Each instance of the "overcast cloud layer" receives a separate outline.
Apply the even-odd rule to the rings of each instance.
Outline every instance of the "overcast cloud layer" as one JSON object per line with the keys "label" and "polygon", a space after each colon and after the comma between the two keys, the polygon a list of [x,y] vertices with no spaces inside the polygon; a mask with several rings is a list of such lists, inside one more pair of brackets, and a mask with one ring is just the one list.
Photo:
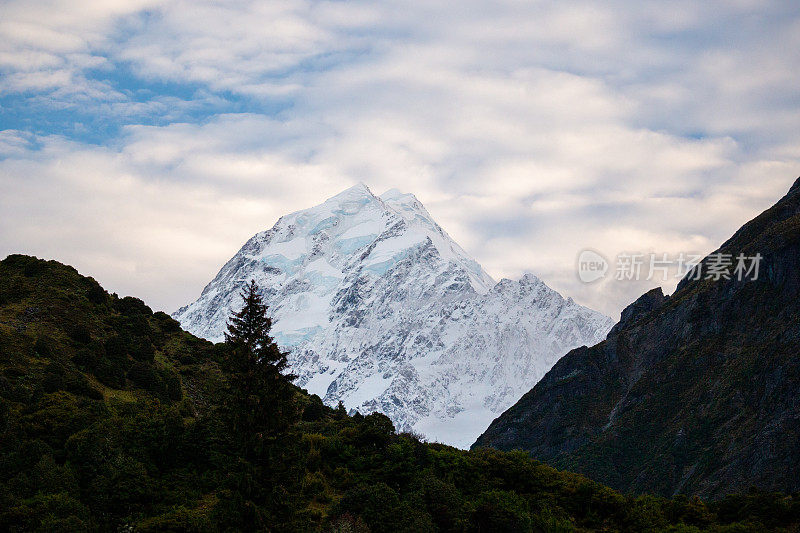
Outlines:
{"label": "overcast cloud layer", "polygon": [[574,268],[579,250],[592,247],[612,259],[621,252],[708,253],[745,222],[783,195],[800,172],[800,6],[796,1],[731,1],[487,2],[315,2],[295,0],[205,2],[196,0],[19,1],[0,4],[0,252],[21,252],[69,262],[118,293],[139,295],[155,308],[171,311],[195,298],[220,267],[253,233],[270,227],[280,215],[313,205],[361,180],[377,194],[393,187],[416,194],[442,226],[495,277],[516,277],[529,270],[575,300],[617,317],[621,308],[658,281],[579,283]]}

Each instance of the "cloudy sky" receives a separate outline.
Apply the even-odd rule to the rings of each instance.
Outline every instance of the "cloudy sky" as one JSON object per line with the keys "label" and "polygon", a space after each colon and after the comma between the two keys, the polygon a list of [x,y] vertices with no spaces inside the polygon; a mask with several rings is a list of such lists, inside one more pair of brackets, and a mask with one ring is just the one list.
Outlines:
{"label": "cloudy sky", "polygon": [[393,187],[416,194],[440,224],[497,279],[532,271],[562,293],[616,317],[623,306],[658,281],[581,283],[574,272],[577,253],[588,246],[612,259],[622,252],[709,252],[746,221],[781,197],[800,173],[800,4],[795,1],[720,0],[659,2],[644,0],[595,2],[503,1],[482,2],[368,1],[3,0],[0,13],[0,254],[21,252],[68,262],[117,293],[139,295],[155,308],[170,311],[195,298],[220,267],[253,233],[270,227],[280,215],[313,205],[361,180],[377,194]]}

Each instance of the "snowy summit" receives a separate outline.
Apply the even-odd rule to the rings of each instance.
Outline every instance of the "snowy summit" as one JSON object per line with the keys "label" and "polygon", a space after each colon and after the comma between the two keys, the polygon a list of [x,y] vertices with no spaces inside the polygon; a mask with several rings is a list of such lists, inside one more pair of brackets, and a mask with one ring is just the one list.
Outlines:
{"label": "snowy summit", "polygon": [[430,439],[465,448],[500,414],[536,383],[564,353],[577,346],[594,344],[603,339],[613,323],[610,318],[566,299],[529,273],[517,282],[505,279],[497,283],[437,224],[416,197],[393,189],[377,197],[363,184],[357,184],[317,206],[281,217],[271,229],[254,235],[205,288],[197,300],[173,314],[188,331],[214,341],[221,341],[230,310],[239,306],[240,287],[252,278],[259,284],[273,320],[275,341],[289,353],[293,372],[299,376],[297,383],[333,406],[341,400],[348,409],[363,412],[381,411],[389,416],[400,430],[413,430]]}

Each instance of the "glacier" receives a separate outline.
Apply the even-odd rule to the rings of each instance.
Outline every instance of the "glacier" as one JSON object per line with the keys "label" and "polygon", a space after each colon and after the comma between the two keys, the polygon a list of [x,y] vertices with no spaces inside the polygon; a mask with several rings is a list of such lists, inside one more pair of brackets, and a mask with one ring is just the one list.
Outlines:
{"label": "glacier", "polygon": [[198,299],[172,314],[189,332],[215,342],[223,339],[228,315],[241,305],[240,291],[253,278],[261,289],[273,321],[272,333],[279,346],[287,352],[297,383],[332,406],[341,401],[350,411],[386,413],[400,431],[414,431],[427,439],[466,449],[493,419],[518,400],[569,350],[603,340],[613,324],[612,319],[563,297],[530,273],[515,281],[507,279],[496,282],[435,221],[415,196],[393,189],[377,197],[362,182],[312,208],[282,216],[272,228],[254,235],[204,289]]}

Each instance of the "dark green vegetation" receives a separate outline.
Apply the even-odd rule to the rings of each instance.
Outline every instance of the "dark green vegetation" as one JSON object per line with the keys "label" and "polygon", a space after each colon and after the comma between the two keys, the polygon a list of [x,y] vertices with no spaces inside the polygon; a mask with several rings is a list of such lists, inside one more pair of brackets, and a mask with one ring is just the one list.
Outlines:
{"label": "dark green vegetation", "polygon": [[[154,313],[139,300],[108,295],[95,281],[69,267],[24,256],[9,256],[0,266],[0,531],[228,531],[243,530],[364,532],[427,531],[545,531],[602,530],[745,531],[786,530],[800,521],[800,501],[793,497],[752,493],[709,504],[684,498],[628,497],[576,474],[560,472],[530,459],[527,454],[482,450],[466,452],[396,434],[389,420],[381,414],[348,416],[343,409],[331,409],[273,373],[283,359],[262,334],[264,324],[240,314],[228,344],[212,345],[185,332],[165,313]],[[268,365],[259,368],[250,352],[258,352]]]}
{"label": "dark green vegetation", "polygon": [[800,178],[782,200],[739,230],[719,251],[724,254],[753,256],[757,253],[764,255],[758,280],[683,280],[671,298],[664,297],[659,289],[648,292],[623,312],[622,319],[602,344],[570,352],[521,400],[492,423],[475,444],[504,450],[521,449],[556,467],[580,472],[622,491],[696,495],[716,498],[754,486],[764,490],[795,492],[800,491]]}

